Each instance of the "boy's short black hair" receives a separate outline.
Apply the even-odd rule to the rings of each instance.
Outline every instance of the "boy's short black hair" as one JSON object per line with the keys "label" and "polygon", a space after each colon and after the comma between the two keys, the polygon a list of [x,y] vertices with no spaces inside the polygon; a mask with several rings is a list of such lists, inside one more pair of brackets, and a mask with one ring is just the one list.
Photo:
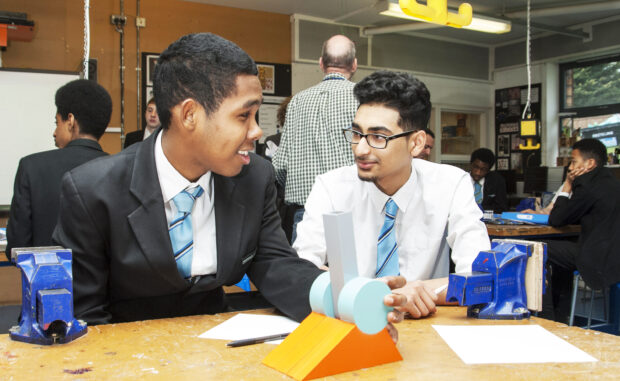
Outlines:
{"label": "boy's short black hair", "polygon": [[487,148],[480,148],[472,152],[470,160],[470,163],[472,163],[477,159],[489,165],[489,169],[492,168],[495,162],[495,156],[493,152],[489,149]]}
{"label": "boy's short black hair", "polygon": [[171,115],[170,110],[176,105],[188,98],[194,99],[202,105],[208,115],[216,111],[224,98],[230,96],[236,89],[236,79],[240,74],[257,75],[257,70],[254,60],[237,45],[219,36],[209,33],[198,33],[184,36],[170,45],[159,57],[155,67],[154,80],[154,96],[162,128],[167,129],[170,123]]}
{"label": "boy's short black hair", "polygon": [[387,71],[378,71],[366,77],[354,86],[354,93],[360,105],[367,104],[379,104],[396,110],[399,114],[399,119],[398,124],[404,131],[417,130],[421,130],[426,128],[430,117],[431,107],[430,94],[424,83],[407,73]]}
{"label": "boy's short black hair", "polygon": [[597,139],[591,138],[586,138],[577,142],[573,145],[572,149],[578,149],[584,159],[589,159],[591,158],[595,160],[597,167],[603,167],[607,162],[607,150],[604,144]]}
{"label": "boy's short black hair", "polygon": [[67,120],[69,112],[73,115],[78,124],[80,129],[80,133],[94,136],[98,140],[104,133],[109,123],[112,110],[112,101],[110,96],[106,89],[93,81],[82,79],[69,82],[57,90],[55,96],[55,103],[58,113],[63,120]]}

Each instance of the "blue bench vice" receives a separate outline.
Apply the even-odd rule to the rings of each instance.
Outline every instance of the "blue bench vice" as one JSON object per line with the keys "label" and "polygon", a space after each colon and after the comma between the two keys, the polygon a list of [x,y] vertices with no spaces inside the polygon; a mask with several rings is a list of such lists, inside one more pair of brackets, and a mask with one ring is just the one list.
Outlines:
{"label": "blue bench vice", "polygon": [[[446,300],[450,302],[457,302],[461,305],[468,306],[467,316],[488,319],[507,319],[518,320],[530,317],[528,308],[525,279],[526,265],[532,249],[524,244],[501,242],[493,242],[492,250],[486,251],[481,251],[473,263],[471,273],[450,274]],[[544,285],[540,286],[544,294]]]}
{"label": "blue bench vice", "polygon": [[87,333],[86,323],[73,317],[72,260],[71,250],[55,247],[39,247],[35,248],[13,248],[12,253],[12,259],[22,271],[22,307],[19,325],[13,327],[8,331],[12,340],[47,345],[58,343],[67,343]]}

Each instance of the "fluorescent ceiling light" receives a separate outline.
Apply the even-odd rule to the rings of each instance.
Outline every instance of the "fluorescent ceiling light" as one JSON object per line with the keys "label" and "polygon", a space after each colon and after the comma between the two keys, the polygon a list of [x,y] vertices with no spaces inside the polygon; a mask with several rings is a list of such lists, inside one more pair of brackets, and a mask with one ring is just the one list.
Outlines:
{"label": "fluorescent ceiling light", "polygon": [[[488,33],[493,33],[500,34],[510,32],[511,28],[511,22],[478,15],[473,15],[471,24],[461,28]],[[423,19],[410,16],[404,13],[397,3],[388,2],[389,6],[387,10],[379,13],[383,15],[417,21],[425,22],[429,22]]]}

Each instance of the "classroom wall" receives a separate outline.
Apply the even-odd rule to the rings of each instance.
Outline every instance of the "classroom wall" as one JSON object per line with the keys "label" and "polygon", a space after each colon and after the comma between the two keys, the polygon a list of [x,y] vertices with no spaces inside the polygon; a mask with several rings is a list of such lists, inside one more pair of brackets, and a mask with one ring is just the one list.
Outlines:
{"label": "classroom wall", "polygon": [[[141,0],[140,16],[146,18],[146,28],[142,28],[140,34],[140,51],[145,52],[161,52],[173,41],[188,33],[211,32],[236,42],[258,62],[291,63],[291,33],[289,16],[285,15],[216,6],[176,0]],[[80,70],[83,53],[83,2],[75,0],[0,0],[0,10],[27,13],[28,19],[35,22],[36,37],[30,42],[10,41],[7,50],[2,53],[2,66],[8,68],[26,68],[30,69],[76,71]],[[110,92],[114,105],[110,127],[120,127],[120,37],[110,22],[111,14],[120,14],[120,0],[98,0],[90,2],[90,32],[91,36],[90,57],[98,60],[98,82]],[[124,12],[127,17],[125,32],[125,133],[137,130],[136,47],[136,0],[124,0]],[[115,153],[121,150],[120,133],[106,133],[100,142],[106,152]]]}
{"label": "classroom wall", "polygon": [[[433,74],[402,70],[410,73],[422,80],[428,88],[431,93],[431,99],[434,104],[480,108],[493,108],[493,86],[491,82],[485,81],[478,81],[433,75]],[[293,74],[292,81],[292,90],[294,94],[304,89],[315,85],[321,81],[324,75],[320,69],[317,63],[297,62],[293,62],[292,67]],[[353,76],[352,81],[358,82],[365,77],[380,68],[361,67]]]}
{"label": "classroom wall", "polygon": [[[590,26],[592,31],[592,38],[588,40],[557,34],[547,35],[534,34],[531,43],[531,62],[561,60],[573,60],[576,56],[580,58],[607,54],[611,52],[620,50],[620,20],[612,20],[607,22],[603,22]],[[496,69],[510,67],[525,64],[526,60],[526,43],[524,39],[514,43],[495,48],[494,59]]]}
{"label": "classroom wall", "polygon": [[[540,94],[542,115],[537,116],[541,119],[542,129],[542,140],[541,165],[548,166],[556,166],[556,159],[558,155],[559,117],[559,64],[552,62],[542,62],[540,63],[532,64],[530,71],[532,84],[540,83],[542,86],[542,93]],[[495,70],[493,74],[494,82],[493,90],[519,86],[527,85],[527,69],[526,65],[520,65],[514,67]]]}
{"label": "classroom wall", "polygon": [[[299,60],[318,60],[323,43],[326,39],[335,34],[344,34],[356,43],[358,65],[428,73],[445,76],[483,80],[489,80],[489,48],[445,41],[415,36],[392,33],[372,36],[363,36],[359,27],[334,23],[328,20],[322,21],[314,19],[308,20],[302,15],[294,15],[298,20],[298,43]],[[454,64],[456,58],[459,65]]]}

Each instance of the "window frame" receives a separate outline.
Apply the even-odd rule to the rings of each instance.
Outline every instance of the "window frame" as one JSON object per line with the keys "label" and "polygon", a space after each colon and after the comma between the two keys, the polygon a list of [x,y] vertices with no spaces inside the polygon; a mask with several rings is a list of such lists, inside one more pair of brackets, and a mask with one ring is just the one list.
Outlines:
{"label": "window frame", "polygon": [[565,106],[566,86],[566,78],[565,74],[567,70],[592,66],[616,61],[620,63],[620,54],[615,54],[610,56],[596,58],[588,60],[583,60],[566,63],[559,65],[559,74],[560,106],[559,104],[560,113],[574,117],[584,117],[608,114],[620,113],[620,102],[611,104],[594,106],[580,107],[575,107],[569,108]]}

